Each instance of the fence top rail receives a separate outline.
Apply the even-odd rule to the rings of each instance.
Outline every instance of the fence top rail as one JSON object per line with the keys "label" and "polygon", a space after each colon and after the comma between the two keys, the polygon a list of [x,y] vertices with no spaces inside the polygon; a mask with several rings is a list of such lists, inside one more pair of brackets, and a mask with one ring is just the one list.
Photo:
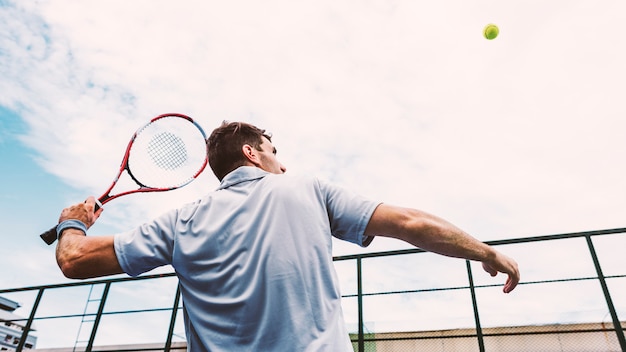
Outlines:
{"label": "fence top rail", "polygon": [[[152,275],[144,275],[137,277],[115,277],[107,279],[103,279],[86,281],[80,281],[65,283],[35,286],[16,288],[0,289],[0,294],[50,289],[78,286],[113,283],[128,281],[147,280],[174,276],[177,274],[173,273],[156,274]],[[515,244],[555,240],[574,238],[626,233],[626,228],[615,228],[610,229],[580,232],[538,236],[499,240],[485,241],[487,244],[495,246],[500,245]],[[417,248],[411,249],[366,253],[340,256],[336,256],[332,259],[336,261],[351,260],[367,258],[391,256],[405,254],[423,253],[427,251]]]}
{"label": "fence top rail", "polygon": [[18,288],[0,289],[0,294],[10,293],[39,290],[61,288],[79,286],[113,283],[128,281],[146,280],[176,276],[176,274],[172,272],[173,273],[168,273],[148,275],[144,275],[136,277],[116,277],[105,279],[94,280],[84,281],[78,281],[65,283],[45,285]]}
{"label": "fence top rail", "polygon": [[[499,240],[485,241],[485,243],[494,246],[501,245],[527,243],[534,242],[564,239],[586,237],[624,233],[626,233],[626,228],[615,228],[612,229],[589,231],[538,236]],[[426,252],[425,250],[417,248],[410,249],[398,250],[391,251],[366,253],[340,256],[333,257],[335,261],[348,260],[352,260],[364,258],[391,256],[403,254],[409,254]]]}

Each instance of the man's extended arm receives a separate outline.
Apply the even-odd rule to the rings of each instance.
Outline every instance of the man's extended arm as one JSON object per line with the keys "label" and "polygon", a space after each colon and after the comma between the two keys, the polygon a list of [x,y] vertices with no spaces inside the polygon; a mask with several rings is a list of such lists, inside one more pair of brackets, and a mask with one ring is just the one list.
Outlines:
{"label": "man's extended arm", "polygon": [[425,250],[444,255],[483,262],[483,267],[490,275],[494,276],[501,272],[509,275],[503,290],[506,294],[513,290],[519,282],[520,276],[517,264],[514,260],[502,254],[490,246],[476,239],[448,222],[433,215],[414,209],[404,208],[388,205],[381,203],[374,212],[365,230],[365,235],[390,237],[402,240]]}

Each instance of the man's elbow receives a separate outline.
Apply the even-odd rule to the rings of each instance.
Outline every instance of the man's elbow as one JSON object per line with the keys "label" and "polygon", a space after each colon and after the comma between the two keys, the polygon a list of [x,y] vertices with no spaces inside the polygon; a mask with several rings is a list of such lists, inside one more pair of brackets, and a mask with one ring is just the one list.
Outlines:
{"label": "man's elbow", "polygon": [[367,231],[374,235],[390,237],[406,241],[413,244],[427,232],[431,231],[435,225],[427,214],[416,209],[406,208],[394,206],[381,205],[374,214],[368,225]]}
{"label": "man's elbow", "polygon": [[425,234],[427,234],[437,229],[439,224],[432,219],[431,215],[419,210],[413,209],[406,209],[398,224],[401,230],[400,231],[405,234],[405,236],[414,238],[417,237],[421,237]]}
{"label": "man's elbow", "polygon": [[76,260],[72,260],[68,258],[57,258],[57,263],[60,269],[64,276],[70,279],[86,279],[85,273],[81,269],[79,265]]}
{"label": "man's elbow", "polygon": [[83,236],[65,236],[61,238],[57,248],[56,255],[57,263],[64,276],[73,279],[87,279],[117,274],[123,273],[115,254],[112,236],[87,237]]}
{"label": "man's elbow", "polygon": [[72,279],[84,279],[88,278],[85,274],[85,264],[80,261],[83,257],[80,246],[73,242],[71,246],[63,245],[60,243],[57,249],[56,258],[58,266],[65,277]]}

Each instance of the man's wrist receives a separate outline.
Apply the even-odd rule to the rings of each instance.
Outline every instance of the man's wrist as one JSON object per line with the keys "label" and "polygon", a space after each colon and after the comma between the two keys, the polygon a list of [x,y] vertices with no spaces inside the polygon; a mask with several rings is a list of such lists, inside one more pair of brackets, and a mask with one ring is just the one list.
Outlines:
{"label": "man's wrist", "polygon": [[64,230],[69,229],[71,228],[80,230],[86,234],[87,230],[87,227],[82,221],[74,219],[67,219],[69,220],[65,220],[58,224],[56,229],[57,235],[57,239],[60,239],[62,234]]}

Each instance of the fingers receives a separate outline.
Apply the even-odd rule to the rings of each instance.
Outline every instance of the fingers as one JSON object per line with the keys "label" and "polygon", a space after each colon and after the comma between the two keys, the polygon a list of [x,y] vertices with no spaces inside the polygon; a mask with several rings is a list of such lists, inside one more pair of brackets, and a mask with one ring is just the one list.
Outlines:
{"label": "fingers", "polygon": [[492,267],[487,264],[488,263],[483,263],[483,269],[493,277],[497,275],[498,271]]}
{"label": "fingers", "polygon": [[104,210],[101,208],[97,210],[94,214],[95,202],[95,198],[92,196],[86,199],[85,202],[76,204],[71,206],[64,209],[63,210],[59,219],[59,223],[65,220],[73,219],[78,220],[82,222],[89,228],[95,222],[102,212]]}
{"label": "fingers", "polygon": [[95,207],[95,197],[91,196],[89,196],[85,201],[84,203],[89,207],[87,208],[94,209]]}
{"label": "fingers", "polygon": [[512,291],[518,284],[520,279],[520,274],[517,262],[510,258],[505,257],[507,266],[506,267],[508,270],[504,272],[508,274],[508,278],[503,289],[503,293],[508,293]]}
{"label": "fingers", "polygon": [[503,288],[503,292],[505,293],[509,293],[515,289],[515,288],[519,282],[520,278],[519,271],[517,271],[517,266],[515,266],[515,272],[510,274],[509,275],[505,284]]}
{"label": "fingers", "polygon": [[485,271],[489,273],[492,277],[497,275],[498,271],[508,275],[507,279],[503,288],[503,293],[509,293],[515,289],[518,284],[520,279],[520,275],[517,263],[512,259],[501,254],[498,254],[492,263],[483,263],[483,267]]}
{"label": "fingers", "polygon": [[99,207],[97,211],[94,212],[95,207],[96,206],[96,202],[95,197],[91,196],[90,195],[85,202],[85,204],[87,208],[90,212],[93,212],[93,214],[91,218],[91,223],[93,224],[99,217],[103,211],[103,207]]}
{"label": "fingers", "polygon": [[79,203],[66,208],[62,212],[59,221],[61,222],[66,220],[73,219],[79,220],[89,226],[89,213],[84,204],[83,203]]}
{"label": "fingers", "polygon": [[505,293],[509,293],[516,287],[517,283],[518,282],[514,282],[510,275],[503,288],[503,292]]}

